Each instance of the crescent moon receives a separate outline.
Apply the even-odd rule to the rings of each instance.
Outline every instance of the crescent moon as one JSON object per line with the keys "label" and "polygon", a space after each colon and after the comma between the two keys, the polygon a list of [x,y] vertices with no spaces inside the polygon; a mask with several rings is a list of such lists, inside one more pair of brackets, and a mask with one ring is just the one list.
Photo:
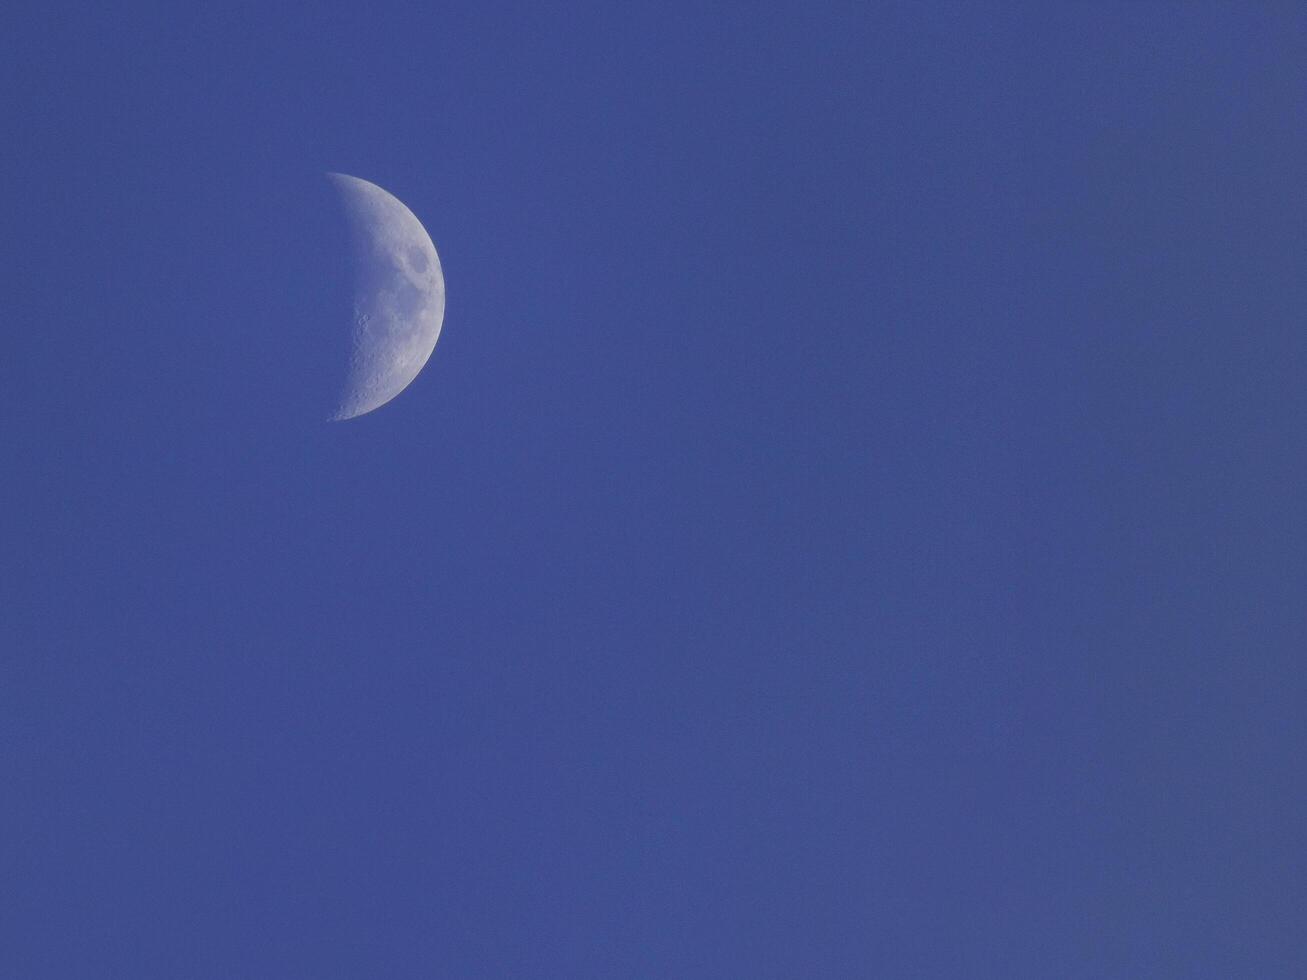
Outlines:
{"label": "crescent moon", "polygon": [[392,400],[412,382],[430,357],[439,336],[445,309],[445,285],[440,261],[430,237],[414,214],[399,200],[370,181],[338,173],[328,174],[345,207],[355,252],[356,271],[350,360],[344,389],[331,420],[340,421],[366,414]]}

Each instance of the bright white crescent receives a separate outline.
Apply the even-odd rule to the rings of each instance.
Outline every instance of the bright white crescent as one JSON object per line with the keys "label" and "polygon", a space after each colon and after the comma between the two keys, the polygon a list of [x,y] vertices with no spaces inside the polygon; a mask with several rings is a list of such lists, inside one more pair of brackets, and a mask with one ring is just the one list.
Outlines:
{"label": "bright white crescent", "polygon": [[357,259],[350,362],[344,392],[332,420],[345,420],[370,412],[394,398],[411,383],[431,355],[442,327],[445,303],[445,284],[437,251],[421,223],[403,203],[373,183],[346,174],[327,174],[341,196],[348,218]]}

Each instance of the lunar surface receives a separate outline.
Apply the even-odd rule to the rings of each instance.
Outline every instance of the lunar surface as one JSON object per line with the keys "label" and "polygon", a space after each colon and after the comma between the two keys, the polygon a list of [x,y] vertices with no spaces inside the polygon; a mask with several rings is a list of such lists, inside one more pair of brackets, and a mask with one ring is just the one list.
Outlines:
{"label": "lunar surface", "polygon": [[445,285],[440,262],[433,243],[420,222],[404,204],[377,185],[352,176],[334,173],[327,175],[339,193],[347,214],[355,257],[355,285],[350,359],[343,393],[331,420],[346,420],[368,413],[393,399],[411,383],[431,355],[442,327],[445,303]]}

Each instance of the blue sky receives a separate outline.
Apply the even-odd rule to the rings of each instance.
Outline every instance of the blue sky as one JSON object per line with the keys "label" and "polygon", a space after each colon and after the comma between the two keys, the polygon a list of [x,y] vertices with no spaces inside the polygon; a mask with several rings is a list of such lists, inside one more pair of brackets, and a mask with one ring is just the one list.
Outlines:
{"label": "blue sky", "polygon": [[[1304,963],[1305,445],[1303,18],[1286,5],[1083,3],[421,6],[21,6],[2,15],[5,356],[0,362],[0,975],[19,977],[1291,977]],[[370,416],[330,425],[317,408],[348,310],[347,255],[323,173],[374,180],[412,208],[439,248],[449,292],[443,335],[410,389]]]}

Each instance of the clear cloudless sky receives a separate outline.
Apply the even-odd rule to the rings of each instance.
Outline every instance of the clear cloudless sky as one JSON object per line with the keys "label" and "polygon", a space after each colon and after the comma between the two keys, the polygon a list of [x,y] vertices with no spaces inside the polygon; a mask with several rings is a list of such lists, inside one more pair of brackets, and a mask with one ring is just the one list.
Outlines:
{"label": "clear cloudless sky", "polygon": [[[5,305],[0,377],[0,978],[513,978],[1302,977],[1307,966],[1307,667],[1307,351],[1306,18],[1293,4],[1042,2],[743,4],[23,4],[0,14],[0,275]],[[345,424],[310,409],[348,315],[347,258],[324,171],[374,180],[410,206],[436,241],[449,287],[444,332],[427,367],[393,403]]]}

